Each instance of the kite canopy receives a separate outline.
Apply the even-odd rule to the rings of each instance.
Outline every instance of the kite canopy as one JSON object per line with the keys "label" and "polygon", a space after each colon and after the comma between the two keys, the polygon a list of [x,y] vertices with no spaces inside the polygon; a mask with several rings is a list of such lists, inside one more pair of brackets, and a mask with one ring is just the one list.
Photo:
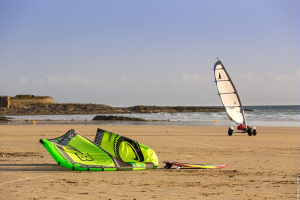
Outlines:
{"label": "kite canopy", "polygon": [[98,129],[94,142],[91,141],[72,129],[60,137],[52,139],[41,139],[40,141],[54,159],[59,165],[73,170],[84,171],[106,171],[129,170],[133,170],[154,169],[158,167],[158,159],[154,151],[147,147],[133,140],[104,130]]}

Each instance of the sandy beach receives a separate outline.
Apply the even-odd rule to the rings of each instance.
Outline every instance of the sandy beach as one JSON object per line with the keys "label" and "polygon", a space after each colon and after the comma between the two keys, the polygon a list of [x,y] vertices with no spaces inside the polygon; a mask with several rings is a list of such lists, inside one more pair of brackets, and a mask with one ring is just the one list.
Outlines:
{"label": "sandy beach", "polygon": [[[297,199],[297,176],[299,172],[299,127],[258,127],[258,135],[250,138],[247,134],[235,133],[231,137],[227,136],[227,127],[177,126],[122,126],[85,124],[31,125],[0,125],[0,171],[1,175],[0,186],[0,199],[118,199],[135,200],[146,199]],[[43,146],[39,144],[39,139],[44,138],[48,139],[60,136],[72,128],[93,141],[97,128],[99,128],[125,136],[137,141],[153,149],[157,154],[159,161],[159,169],[151,170],[103,172],[83,172],[73,171],[60,167],[53,159]],[[164,169],[164,160],[190,163],[215,164],[229,164],[227,168],[206,170],[192,169],[182,169],[178,170],[173,165],[173,169]]]}

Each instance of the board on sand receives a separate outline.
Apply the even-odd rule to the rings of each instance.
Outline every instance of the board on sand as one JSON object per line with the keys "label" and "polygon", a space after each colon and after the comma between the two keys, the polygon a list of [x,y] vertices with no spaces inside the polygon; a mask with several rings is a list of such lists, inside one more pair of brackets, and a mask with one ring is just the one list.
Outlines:
{"label": "board on sand", "polygon": [[162,161],[167,164],[165,166],[164,168],[167,169],[169,169],[173,166],[171,165],[176,165],[178,170],[179,169],[182,167],[198,168],[203,169],[217,169],[226,167],[229,165],[219,165],[203,164],[193,164],[181,163],[169,161]]}

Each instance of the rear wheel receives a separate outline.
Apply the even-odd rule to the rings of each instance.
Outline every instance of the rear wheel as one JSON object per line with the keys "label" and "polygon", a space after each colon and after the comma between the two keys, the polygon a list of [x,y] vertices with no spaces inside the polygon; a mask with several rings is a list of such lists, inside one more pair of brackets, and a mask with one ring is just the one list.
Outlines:
{"label": "rear wheel", "polygon": [[228,136],[232,136],[233,132],[233,130],[229,128],[228,131]]}
{"label": "rear wheel", "polygon": [[247,133],[248,131],[248,136],[252,136],[252,132],[251,128],[248,128]]}
{"label": "rear wheel", "polygon": [[256,136],[257,134],[257,132],[255,128],[253,131],[253,136]]}

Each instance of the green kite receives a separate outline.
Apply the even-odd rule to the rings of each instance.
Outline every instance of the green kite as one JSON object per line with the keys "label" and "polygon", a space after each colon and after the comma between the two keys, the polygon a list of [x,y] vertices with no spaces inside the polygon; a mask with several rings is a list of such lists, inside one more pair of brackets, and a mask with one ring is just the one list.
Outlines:
{"label": "green kite", "polygon": [[61,166],[78,171],[110,171],[135,170],[154,169],[158,167],[158,159],[154,151],[146,146],[139,143],[126,137],[100,129],[98,129],[95,138],[93,142],[81,135],[72,129],[60,137],[52,139],[41,139],[40,141],[57,163]]}

